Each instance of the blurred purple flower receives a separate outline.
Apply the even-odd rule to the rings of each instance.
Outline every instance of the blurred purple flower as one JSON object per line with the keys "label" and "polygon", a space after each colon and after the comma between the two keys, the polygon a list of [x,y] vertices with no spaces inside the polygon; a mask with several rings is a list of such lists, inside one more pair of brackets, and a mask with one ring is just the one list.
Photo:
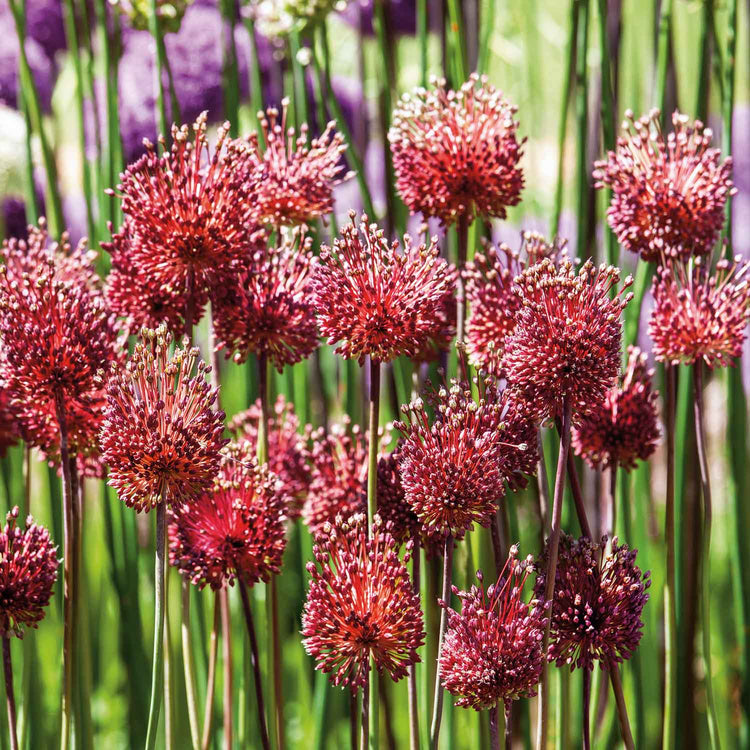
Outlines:
{"label": "blurred purple flower", "polygon": [[[44,50],[52,60],[57,52],[66,48],[66,40],[62,6],[61,0],[35,0],[26,3],[26,30],[27,36],[33,38]],[[0,0],[0,4],[4,9],[8,8],[8,0]]]}
{"label": "blurred purple flower", "polygon": [[24,200],[16,196],[5,196],[0,203],[0,214],[2,223],[6,237],[11,238],[26,239],[28,234],[27,229],[27,220]]}
{"label": "blurred purple flower", "polygon": [[[389,6],[393,30],[398,34],[411,35],[416,34],[417,0],[390,0]],[[360,28],[364,34],[374,35],[373,22],[373,14],[374,0],[357,0],[348,4],[345,10],[340,13],[341,17],[352,26]],[[439,27],[439,14],[432,8],[428,8],[428,23],[432,31],[437,31]],[[428,2],[428,6],[432,3]]]}

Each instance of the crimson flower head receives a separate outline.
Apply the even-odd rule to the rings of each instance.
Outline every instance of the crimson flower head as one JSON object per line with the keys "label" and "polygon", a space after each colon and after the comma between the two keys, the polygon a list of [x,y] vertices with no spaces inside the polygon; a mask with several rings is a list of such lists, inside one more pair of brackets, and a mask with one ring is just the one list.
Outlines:
{"label": "crimson flower head", "polygon": [[376,362],[388,362],[401,355],[415,356],[428,340],[441,335],[445,325],[443,310],[445,297],[452,292],[453,277],[450,267],[439,255],[436,237],[428,245],[414,246],[408,234],[404,238],[404,250],[399,252],[399,242],[388,243],[381,231],[364,214],[358,231],[354,212],[350,212],[351,223],[341,229],[341,237],[335,240],[333,248],[322,246],[320,254],[320,267],[315,284],[315,304],[320,330],[330,344],[339,344],[336,351],[345,358],[356,358],[361,365],[368,354]]}
{"label": "crimson flower head", "polygon": [[428,534],[451,535],[459,539],[476,523],[488,527],[505,492],[505,482],[513,480],[518,463],[515,453],[528,451],[529,445],[513,443],[514,436],[507,433],[503,422],[504,400],[495,385],[488,380],[479,380],[480,396],[478,403],[474,400],[469,383],[452,381],[449,388],[442,387],[426,396],[436,419],[431,426],[427,407],[420,397],[402,409],[407,419],[395,425],[404,435],[399,458],[400,478],[406,498]]}
{"label": "crimson flower head", "polygon": [[627,470],[634,469],[638,460],[647,460],[654,452],[660,436],[657,413],[658,392],[652,390],[653,370],[648,369],[645,355],[639,348],[630,346],[628,350],[628,363],[619,385],[610,389],[603,400],[582,418],[574,430],[572,439],[575,452],[593,468],[603,466],[607,468],[619,466]]}
{"label": "crimson flower head", "polygon": [[[292,403],[286,401],[283,395],[279,395],[272,414],[268,416],[267,425],[269,448],[268,468],[282,484],[280,490],[286,501],[285,515],[292,520],[299,517],[311,480],[311,472],[308,462],[309,454],[303,436],[298,433],[299,422]],[[258,429],[261,411],[259,399],[255,404],[245,411],[234,416],[227,427],[239,442],[247,442],[253,451],[257,451]]]}
{"label": "crimson flower head", "polygon": [[210,486],[219,468],[222,447],[229,441],[222,438],[224,413],[213,410],[218,392],[204,380],[209,368],[202,361],[198,363],[197,374],[193,375],[199,352],[197,348],[175,348],[174,354],[169,354],[173,336],[163,326],[155,331],[144,330],[126,367],[114,368],[107,385],[107,405],[100,440],[103,457],[109,467],[109,483],[128,507],[147,512],[162,502],[179,503],[193,500]]}
{"label": "crimson flower head", "polygon": [[280,571],[286,540],[284,520],[286,504],[283,494],[278,491],[275,477],[257,465],[251,445],[246,444],[228,446],[224,453],[221,468],[212,487],[194,501],[174,505],[170,515],[169,533],[170,547],[170,563],[178,568],[184,577],[200,588],[209,585],[214,591],[232,585],[237,578],[249,587],[261,580],[266,581]]}
{"label": "crimson flower head", "polygon": [[302,621],[304,650],[316,660],[316,669],[328,674],[333,685],[348,685],[353,693],[367,683],[371,657],[379,673],[387,673],[395,682],[405,676],[409,666],[419,661],[417,650],[424,642],[423,619],[418,596],[414,591],[405,564],[398,556],[397,545],[386,525],[377,515],[368,539],[366,516],[358,513],[345,522],[340,516],[333,524],[326,524],[317,537],[313,551],[317,565],[311,561],[307,566],[311,579]]}
{"label": "crimson flower head", "polygon": [[[640,642],[643,625],[641,614],[648,597],[647,590],[651,583],[649,572],[643,574],[635,563],[636,551],[618,543],[617,537],[607,546],[605,537],[599,545],[585,537],[578,539],[563,534],[560,541],[552,606],[548,660],[555,661],[558,667],[568,663],[571,669],[580,668],[593,669],[594,661],[598,660],[604,669],[630,658]],[[548,550],[548,546],[538,566],[535,594],[540,598],[544,597]]]}
{"label": "crimson flower head", "polygon": [[19,509],[15,506],[7,515],[7,522],[0,535],[0,630],[4,637],[16,636],[23,637],[25,628],[35,628],[45,615],[45,609],[51,598],[58,568],[57,548],[52,543],[47,529],[34,523],[32,517],[28,516],[22,529],[17,524]]}
{"label": "crimson flower head", "polygon": [[260,146],[257,134],[250,135],[247,142],[252,180],[257,189],[254,210],[262,223],[274,226],[308,224],[333,212],[333,188],[353,175],[343,171],[342,156],[346,149],[343,135],[334,132],[335,122],[329,122],[322,134],[308,143],[308,126],[302,123],[298,136],[293,128],[286,128],[289,101],[286,97],[282,102],[281,118],[275,107],[259,113],[265,148]]}
{"label": "crimson flower head", "polygon": [[437,217],[445,225],[451,225],[460,219],[470,223],[476,216],[506,218],[507,207],[519,204],[524,178],[518,163],[522,155],[522,142],[517,137],[516,108],[508,103],[500,92],[490,85],[486,77],[473,74],[458,91],[447,90],[445,80],[432,78],[430,89],[418,88],[402,97],[394,110],[389,137],[398,191],[411,213],[421,212],[425,217]]}
{"label": "crimson flower head", "polygon": [[618,139],[616,149],[608,153],[606,160],[596,162],[594,174],[596,188],[609,187],[612,191],[612,201],[607,213],[609,224],[621,244],[647,261],[659,260],[661,256],[686,258],[691,254],[709,254],[724,224],[726,200],[735,192],[731,179],[732,160],[728,157],[722,162],[720,149],[710,147],[713,132],[698,121],[691,126],[687,117],[676,111],[672,117],[674,131],[665,138],[660,125],[660,112],[653,109],[648,115],[635,120],[632,111],[627,111],[623,127],[624,135]]}
{"label": "crimson flower head", "polygon": [[587,413],[597,403],[601,402],[619,374],[622,325],[621,313],[633,295],[624,291],[633,283],[630,276],[611,299],[610,291],[617,288],[620,278],[619,268],[603,265],[597,268],[589,259],[577,272],[567,258],[557,265],[546,259],[524,271],[516,280],[516,288],[522,305],[516,317],[516,327],[506,340],[504,361],[506,377],[513,387],[519,390],[532,410],[541,418],[553,417],[560,414],[563,399],[570,400],[574,418]]}
{"label": "crimson flower head", "polygon": [[311,237],[304,238],[304,229],[297,228],[285,234],[276,247],[258,249],[244,268],[226,288],[215,294],[214,323],[218,347],[226,349],[228,358],[233,352],[235,361],[244,362],[250,353],[266,358],[281,372],[285,365],[292,365],[310,356],[319,343],[312,296],[316,260],[311,251]]}
{"label": "crimson flower head", "polygon": [[523,600],[523,588],[532,566],[531,557],[523,562],[516,560],[518,548],[514,546],[498,581],[484,590],[482,572],[476,573],[481,585],[460,592],[454,585],[453,593],[462,600],[461,613],[449,608],[447,602],[440,605],[448,609],[448,626],[439,661],[440,678],[445,689],[458,698],[455,705],[478,710],[491,709],[500,704],[507,707],[514,699],[536,696],[536,687],[540,680],[544,661],[542,645],[546,622],[545,607],[536,599],[527,604]]}
{"label": "crimson flower head", "polygon": [[734,359],[741,356],[747,322],[750,317],[750,261],[743,261],[739,255],[732,260],[720,256],[713,273],[708,262],[701,258],[694,258],[686,264],[678,262],[669,263],[659,269],[653,287],[654,307],[649,324],[649,334],[653,340],[655,359],[672,364],[692,364],[702,359],[709,367],[732,365]]}
{"label": "crimson flower head", "polygon": [[37,228],[31,227],[28,242],[12,239],[5,242],[0,252],[4,263],[0,268],[0,378],[24,439],[41,450],[52,463],[60,461],[60,422],[64,420],[70,455],[85,461],[97,453],[97,437],[105,395],[96,373],[118,357],[118,337],[114,319],[106,308],[100,282],[93,265],[94,256],[83,243],[73,250],[64,234],[60,244],[49,244],[44,221]]}
{"label": "crimson flower head", "polygon": [[[247,176],[249,157],[241,144],[228,140],[229,123],[220,127],[214,152],[210,153],[206,131],[206,116],[205,112],[194,122],[192,140],[188,127],[172,127],[172,147],[159,157],[153,144],[146,142],[146,153],[121,174],[117,191],[125,218],[121,235],[104,248],[112,251],[117,273],[128,273],[140,278],[133,284],[132,299],[122,298],[122,312],[137,316],[142,293],[152,295],[156,298],[148,307],[167,303],[173,316],[173,305],[181,299],[182,316],[192,306],[193,323],[197,322],[208,295],[230,278],[246,257],[263,239],[254,219],[254,193]],[[166,313],[163,322],[173,323],[172,316]]]}

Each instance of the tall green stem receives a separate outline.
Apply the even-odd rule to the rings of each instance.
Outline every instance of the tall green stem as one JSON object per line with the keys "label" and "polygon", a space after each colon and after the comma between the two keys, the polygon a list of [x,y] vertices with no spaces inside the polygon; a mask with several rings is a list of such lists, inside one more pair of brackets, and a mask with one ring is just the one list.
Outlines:
{"label": "tall green stem", "polygon": [[166,67],[166,55],[160,21],[158,13],[158,5],[157,0],[149,0],[149,11],[148,18],[149,30],[154,41],[156,56],[155,77],[156,99],[156,121],[159,127],[159,131],[168,141],[169,135],[164,86],[164,78]]}
{"label": "tall green stem", "polygon": [[190,632],[190,584],[188,580],[182,579],[182,615],[181,628],[183,659],[186,692],[191,740],[194,750],[200,750],[200,729],[198,715],[198,704],[195,679],[195,673]]}
{"label": "tall green stem", "polygon": [[16,726],[16,708],[14,694],[11,656],[10,645],[10,636],[3,636],[3,660],[5,683],[6,700],[11,750],[18,750],[18,742]]}
{"label": "tall green stem", "polygon": [[231,616],[229,604],[228,590],[225,588],[219,591],[221,615],[222,635],[223,679],[223,703],[222,707],[223,717],[224,750],[231,750],[233,745],[233,679],[231,625]]}
{"label": "tall green stem", "polygon": [[428,72],[429,68],[428,60],[429,42],[428,17],[428,0],[417,0],[416,6],[417,10],[417,35],[419,39],[420,59],[420,85],[426,88],[428,84],[428,80],[429,76]]}
{"label": "tall green stem", "polygon": [[590,192],[590,170],[588,152],[588,71],[587,64],[589,11],[589,0],[582,0],[581,11],[581,23],[577,43],[576,68],[576,141],[577,163],[577,257],[582,259],[589,257],[589,240],[590,212],[589,208]]}
{"label": "tall green stem", "polygon": [[218,646],[219,632],[221,625],[221,603],[220,592],[216,591],[214,597],[214,611],[212,628],[210,638],[208,666],[203,726],[201,742],[201,750],[208,750],[211,744],[214,712],[213,708],[215,691],[216,675],[216,668],[218,657]]}
{"label": "tall green stem", "polygon": [[[439,738],[443,709],[444,692],[438,668],[436,671],[433,708],[430,737],[430,750],[437,750],[439,746]],[[448,535],[445,540],[443,563],[442,590],[442,600],[446,605],[450,604],[454,542],[452,536]],[[447,628],[447,605],[441,611],[437,661],[438,665]]]}
{"label": "tall green stem", "polygon": [[[253,110],[252,114],[256,129],[259,130],[257,117],[259,112],[263,109],[263,99],[262,80],[254,20],[249,15],[244,17],[244,23],[247,30],[250,41],[251,56],[250,75],[250,92],[251,106]],[[258,132],[259,139],[263,140],[262,132]]]}
{"label": "tall green stem", "polygon": [[230,122],[230,133],[233,138],[237,137],[239,130],[238,103],[239,89],[239,71],[236,46],[234,33],[237,16],[236,0],[221,0],[220,8],[224,23],[224,35],[222,77],[225,108],[226,115]]}
{"label": "tall green stem", "polygon": [[464,340],[464,334],[466,311],[465,286],[462,272],[467,262],[469,222],[467,216],[461,215],[458,221],[457,227],[458,243],[458,268],[459,272],[456,283],[457,325],[456,343],[460,345]]}
{"label": "tall green stem", "polygon": [[665,114],[667,77],[669,68],[672,26],[672,10],[673,0],[662,0],[661,5],[658,29],[657,54],[657,71],[655,97],[656,106],[660,108],[663,118]]}
{"label": "tall green stem", "polygon": [[607,666],[615,698],[618,719],[623,740],[626,750],[636,750],[632,736],[622,685],[619,669],[619,665],[613,660],[609,659]]}

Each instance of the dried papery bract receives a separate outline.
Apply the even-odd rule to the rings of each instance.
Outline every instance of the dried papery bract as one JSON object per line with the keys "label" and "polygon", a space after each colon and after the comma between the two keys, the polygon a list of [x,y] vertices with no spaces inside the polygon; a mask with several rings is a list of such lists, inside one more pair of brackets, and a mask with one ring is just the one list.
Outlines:
{"label": "dried papery bract", "polygon": [[735,192],[731,179],[732,159],[721,160],[721,149],[710,147],[712,132],[699,121],[691,125],[688,118],[676,111],[672,116],[673,131],[665,137],[661,129],[659,110],[654,110],[637,120],[628,110],[623,125],[623,136],[618,139],[615,151],[610,151],[606,160],[596,162],[594,172],[595,186],[601,188],[607,186],[612,189],[612,202],[607,212],[609,224],[621,244],[647,261],[658,261],[662,256],[686,258],[691,254],[702,255],[710,253],[724,224],[726,200]]}
{"label": "dried papery bract", "polygon": [[224,414],[214,409],[217,393],[204,379],[208,366],[198,361],[198,349],[178,347],[170,356],[171,335],[163,325],[155,331],[144,330],[126,366],[112,371],[107,388],[107,408],[100,438],[103,455],[109,467],[109,484],[117,490],[120,499],[137,511],[149,511],[163,502],[177,503],[191,501],[210,486],[219,467],[221,450],[228,441],[222,437]]}
{"label": "dried papery bract", "polygon": [[519,166],[523,143],[517,136],[516,108],[508,103],[500,92],[490,85],[486,76],[473,75],[458,91],[447,90],[444,79],[432,79],[429,89],[419,88],[403,96],[394,109],[389,137],[398,191],[411,212],[439,218],[447,226],[463,219],[469,225],[477,215],[486,218],[505,218],[508,207],[518,204],[524,183],[523,173]]}
{"label": "dried papery bract", "polygon": [[333,685],[346,685],[354,692],[367,683],[371,660],[378,673],[387,673],[394,682],[404,677],[409,666],[419,661],[417,650],[424,642],[423,620],[418,596],[413,590],[405,564],[398,556],[397,545],[388,528],[376,515],[369,538],[365,515],[356,515],[347,520],[338,517],[334,524],[326,524],[316,538],[314,553],[317,564],[310,562],[307,566],[311,580],[303,615],[302,630],[305,649],[316,661],[316,668],[328,674]]}
{"label": "dried papery bract", "polygon": [[308,224],[333,212],[333,189],[354,174],[346,171],[341,160],[346,148],[343,135],[334,132],[335,122],[329,122],[321,135],[308,141],[308,125],[303,123],[298,135],[292,127],[287,128],[288,99],[283,99],[281,115],[275,107],[258,114],[265,144],[261,146],[257,134],[253,133],[248,137],[249,169],[248,177],[256,190],[254,211],[261,222],[275,227]]}
{"label": "dried papery bract", "polygon": [[739,255],[732,259],[720,255],[713,272],[708,261],[696,257],[687,263],[671,262],[659,268],[653,287],[654,307],[649,324],[649,334],[653,340],[655,359],[674,365],[682,364],[691,365],[701,360],[711,368],[733,365],[735,359],[741,355],[750,313],[750,261],[744,261]]}
{"label": "dried papery bract", "polygon": [[316,268],[316,260],[311,251],[312,238],[305,236],[305,227],[285,232],[274,247],[262,248],[255,251],[247,264],[225,288],[214,295],[213,322],[217,345],[237,362],[244,362],[251,353],[271,362],[280,373],[285,366],[294,364],[309,357],[319,344],[318,334],[312,298]]}

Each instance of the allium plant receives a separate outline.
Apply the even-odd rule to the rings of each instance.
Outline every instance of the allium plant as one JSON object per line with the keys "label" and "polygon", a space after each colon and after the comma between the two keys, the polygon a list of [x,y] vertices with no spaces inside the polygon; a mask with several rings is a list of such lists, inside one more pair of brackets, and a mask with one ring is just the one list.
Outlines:
{"label": "allium plant", "polygon": [[369,536],[366,517],[360,513],[346,520],[339,516],[333,524],[324,524],[316,538],[314,549],[315,562],[307,565],[311,579],[302,622],[305,650],[316,660],[316,668],[328,674],[333,685],[347,685],[353,693],[367,684],[371,661],[380,674],[387,673],[394,682],[404,677],[409,666],[419,661],[417,651],[424,641],[423,619],[418,596],[413,590],[405,564],[399,557],[396,543],[387,526],[376,517]]}
{"label": "allium plant", "polygon": [[610,187],[613,195],[607,214],[610,227],[625,248],[640,255],[645,261],[658,261],[662,256],[686,258],[692,254],[703,255],[710,253],[724,224],[727,199],[735,192],[731,179],[732,161],[729,157],[722,161],[720,148],[711,148],[712,131],[699,121],[691,125],[688,117],[676,111],[672,116],[673,131],[665,137],[660,126],[660,112],[655,110],[637,120],[629,109],[622,127],[625,134],[618,139],[615,151],[610,151],[606,160],[596,162],[594,174],[596,188]]}

